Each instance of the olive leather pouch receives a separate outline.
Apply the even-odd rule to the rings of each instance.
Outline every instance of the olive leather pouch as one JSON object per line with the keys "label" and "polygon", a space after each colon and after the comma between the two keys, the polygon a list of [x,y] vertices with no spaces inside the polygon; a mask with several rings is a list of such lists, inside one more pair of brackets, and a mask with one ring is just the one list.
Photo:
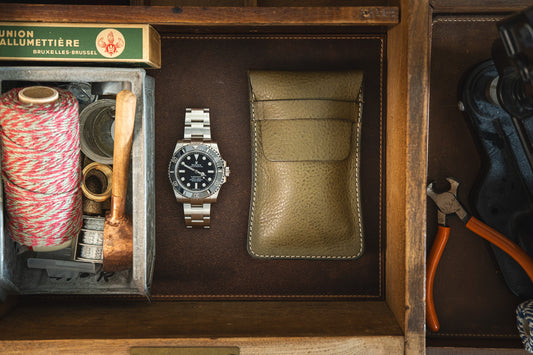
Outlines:
{"label": "olive leather pouch", "polygon": [[262,258],[311,259],[355,259],[363,254],[363,238],[359,178],[363,72],[357,71],[315,72],[263,71],[249,71],[251,114],[252,188],[248,232],[248,251],[253,257]]}

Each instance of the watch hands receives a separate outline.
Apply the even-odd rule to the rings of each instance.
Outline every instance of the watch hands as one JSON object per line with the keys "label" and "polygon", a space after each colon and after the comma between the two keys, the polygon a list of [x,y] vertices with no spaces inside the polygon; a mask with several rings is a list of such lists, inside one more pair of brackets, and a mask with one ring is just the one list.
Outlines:
{"label": "watch hands", "polygon": [[198,170],[191,167],[187,165],[183,162],[182,161],[182,166],[183,166],[188,169],[203,177],[205,177],[206,174],[203,172],[198,171]]}

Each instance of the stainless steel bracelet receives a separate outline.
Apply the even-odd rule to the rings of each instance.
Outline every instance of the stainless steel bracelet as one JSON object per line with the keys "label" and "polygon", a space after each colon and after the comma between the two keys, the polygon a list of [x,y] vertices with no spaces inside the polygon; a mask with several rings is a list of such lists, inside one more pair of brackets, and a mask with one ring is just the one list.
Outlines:
{"label": "stainless steel bracelet", "polygon": [[195,140],[208,141],[212,140],[211,139],[209,108],[199,109],[195,109],[187,108],[185,116],[184,141]]}
{"label": "stainless steel bracelet", "polygon": [[190,204],[192,203],[183,203],[184,212],[185,220],[185,224],[187,228],[197,227],[210,228],[210,211],[211,203]]}
{"label": "stainless steel bracelet", "polygon": [[[209,108],[199,109],[195,109],[187,108],[185,116],[184,141],[201,141],[203,142],[211,140],[210,121]],[[187,203],[183,203],[185,222],[187,228],[197,227],[210,228],[210,203],[202,203],[202,200],[195,204]]]}

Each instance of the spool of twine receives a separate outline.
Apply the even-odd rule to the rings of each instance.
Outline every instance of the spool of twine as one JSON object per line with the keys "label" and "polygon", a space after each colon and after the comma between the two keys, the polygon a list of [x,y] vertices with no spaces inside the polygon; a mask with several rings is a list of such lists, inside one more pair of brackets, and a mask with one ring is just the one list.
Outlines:
{"label": "spool of twine", "polygon": [[7,217],[7,231],[11,238],[24,245],[46,251],[69,245],[72,238],[79,233],[82,223],[81,169],[79,164],[80,152],[78,106],[76,98],[69,91],[44,87],[31,87],[22,89],[14,89],[0,96],[0,138],[2,149],[2,176],[4,184],[4,200]]}

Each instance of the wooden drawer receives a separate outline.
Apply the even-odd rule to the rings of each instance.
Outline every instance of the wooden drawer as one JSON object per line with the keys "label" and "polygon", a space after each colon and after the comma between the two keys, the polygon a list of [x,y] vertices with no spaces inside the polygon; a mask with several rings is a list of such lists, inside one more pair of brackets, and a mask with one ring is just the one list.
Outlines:
{"label": "wooden drawer", "polygon": [[[425,348],[424,317],[425,223],[427,135],[428,44],[429,4],[425,1],[405,0],[395,6],[360,6],[359,0],[349,6],[285,7],[212,7],[128,6],[22,5],[18,6],[0,5],[0,21],[88,22],[99,23],[149,23],[163,35],[163,51],[177,51],[189,41],[196,41],[196,53],[215,48],[213,53],[224,53],[227,40],[243,57],[251,40],[259,47],[267,43],[274,49],[281,40],[290,48],[292,41],[309,41],[311,48],[325,48],[331,51],[327,68],[374,65],[377,74],[369,78],[375,90],[371,100],[381,103],[372,109],[382,120],[375,130],[381,153],[367,159],[380,171],[381,194],[376,207],[382,219],[368,238],[382,238],[376,250],[382,280],[376,283],[370,297],[360,297],[352,292],[349,297],[341,290],[321,289],[322,296],[305,291],[288,291],[286,295],[252,292],[245,297],[238,291],[218,297],[205,297],[201,290],[193,297],[184,297],[184,293],[160,291],[176,286],[171,281],[176,279],[156,270],[171,256],[156,261],[154,301],[149,304],[123,299],[86,299],[58,297],[39,298],[15,297],[1,306],[3,316],[0,320],[0,337],[4,349],[15,352],[42,351],[50,347],[88,353],[105,351],[123,353],[136,346],[238,346],[243,353],[384,353],[422,354]],[[158,96],[158,80],[170,91],[172,84],[165,69],[179,67],[165,61],[161,70],[148,73],[156,77],[156,147],[161,136],[161,155],[168,144],[165,129],[157,128],[180,103],[168,102],[168,96]],[[374,60],[355,56],[347,63],[358,40],[381,44],[370,49],[377,53]],[[159,235],[171,245],[167,228],[172,219],[163,215],[156,220],[156,241]],[[161,167],[167,158],[156,153],[156,185],[166,184]],[[156,202],[165,200],[163,187],[156,187]],[[288,64],[272,50],[270,55],[283,66]],[[218,137],[232,126],[227,122],[226,129],[221,125]],[[239,117],[243,117],[246,110],[239,102]],[[166,288],[156,282],[167,276]],[[180,132],[177,128],[172,135],[176,140]],[[247,189],[244,177],[240,189]],[[241,168],[244,173],[249,165],[243,164]],[[298,69],[295,61],[290,68]]]}
{"label": "wooden drawer", "polygon": [[[479,185],[486,166],[465,114],[457,106],[466,76],[480,63],[491,58],[492,44],[498,37],[497,22],[515,11],[522,10],[531,5],[529,1],[497,2],[470,1],[466,2],[435,0],[433,4],[431,55],[428,166],[428,182],[451,175],[460,180],[459,197],[471,214],[477,214],[471,198],[473,192]],[[449,220],[451,228],[450,239],[437,272],[434,291],[435,303],[441,326],[440,332],[433,333],[427,330],[428,343],[428,353],[442,353],[436,347],[501,347],[522,348],[516,325],[515,308],[523,300],[513,294],[507,286],[492,250],[487,242],[468,230],[455,216]],[[428,249],[430,248],[437,230],[437,212],[434,203],[429,200],[427,213]]]}

